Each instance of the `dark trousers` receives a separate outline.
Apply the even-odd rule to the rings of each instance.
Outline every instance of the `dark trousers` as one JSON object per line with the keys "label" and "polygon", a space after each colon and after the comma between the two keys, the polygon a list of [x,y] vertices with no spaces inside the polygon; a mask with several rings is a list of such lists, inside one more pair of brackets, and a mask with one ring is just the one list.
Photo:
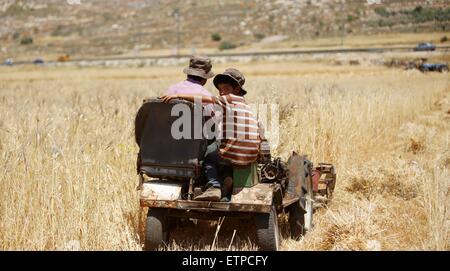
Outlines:
{"label": "dark trousers", "polygon": [[203,164],[203,168],[204,172],[207,182],[207,187],[214,186],[212,187],[221,188],[222,185],[225,178],[229,176],[232,177],[233,175],[232,166],[226,161],[221,158],[219,154],[219,143],[216,141],[214,141],[210,144],[209,144],[205,153],[205,158]]}

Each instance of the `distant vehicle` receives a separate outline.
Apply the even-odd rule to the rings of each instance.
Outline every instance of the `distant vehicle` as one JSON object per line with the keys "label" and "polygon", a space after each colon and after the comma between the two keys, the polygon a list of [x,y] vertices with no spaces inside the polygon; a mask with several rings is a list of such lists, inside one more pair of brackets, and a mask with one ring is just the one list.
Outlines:
{"label": "distant vehicle", "polygon": [[419,70],[422,72],[437,71],[442,73],[444,72],[448,72],[449,70],[449,69],[448,65],[439,63],[434,63],[432,64],[428,63],[424,63],[419,66]]}
{"label": "distant vehicle", "polygon": [[44,60],[40,59],[35,59],[33,62],[33,64],[37,64],[35,65],[40,64],[44,64]]}
{"label": "distant vehicle", "polygon": [[62,55],[58,57],[58,62],[65,62],[70,61],[70,56],[66,54],[67,55]]}
{"label": "distant vehicle", "polygon": [[6,65],[11,66],[15,63],[14,62],[12,58],[9,58],[5,60],[4,63]]}
{"label": "distant vehicle", "polygon": [[420,43],[412,50],[417,51],[435,51],[436,47],[436,46],[430,43]]}

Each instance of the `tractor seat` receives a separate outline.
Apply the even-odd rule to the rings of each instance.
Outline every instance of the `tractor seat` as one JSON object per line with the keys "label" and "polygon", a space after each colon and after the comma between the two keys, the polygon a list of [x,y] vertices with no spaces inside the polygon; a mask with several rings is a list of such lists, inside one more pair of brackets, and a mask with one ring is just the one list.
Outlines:
{"label": "tractor seat", "polygon": [[[202,129],[205,118],[196,114],[202,112],[202,108],[196,108],[196,106],[201,106],[190,102],[179,100],[173,100],[168,103],[165,103],[157,99],[150,99],[144,101],[136,116],[135,123],[135,135],[136,141],[139,146],[138,165],[140,172],[145,174],[150,177],[165,178],[197,178],[200,174],[200,168],[207,145],[207,141],[203,136],[199,139],[194,138],[194,123],[201,124],[198,128]],[[172,129],[175,121],[179,121],[174,126],[176,130],[188,131],[186,138],[183,137],[178,139],[174,138]],[[182,116],[193,125],[178,125]],[[176,104],[181,104],[181,107],[174,108]],[[177,116],[178,108],[183,108]]]}

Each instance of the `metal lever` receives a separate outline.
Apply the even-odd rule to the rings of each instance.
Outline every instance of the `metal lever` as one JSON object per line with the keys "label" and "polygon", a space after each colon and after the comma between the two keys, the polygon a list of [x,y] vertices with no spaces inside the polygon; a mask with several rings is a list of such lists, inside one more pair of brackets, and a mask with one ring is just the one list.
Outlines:
{"label": "metal lever", "polygon": [[193,190],[194,178],[191,178],[189,183],[188,196],[188,200],[192,200],[193,198],[194,192]]}

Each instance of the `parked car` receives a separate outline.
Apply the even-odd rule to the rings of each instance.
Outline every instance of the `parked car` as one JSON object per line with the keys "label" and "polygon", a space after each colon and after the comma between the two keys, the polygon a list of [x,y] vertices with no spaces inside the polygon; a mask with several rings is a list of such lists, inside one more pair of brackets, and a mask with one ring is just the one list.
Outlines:
{"label": "parked car", "polygon": [[44,60],[37,58],[39,59],[35,59],[33,62],[33,64],[37,64],[35,65],[40,64],[44,64]]}
{"label": "parked car", "polygon": [[436,46],[430,43],[420,43],[412,50],[417,51],[435,51],[436,47]]}
{"label": "parked car", "polygon": [[422,72],[434,71],[443,72],[448,72],[449,70],[449,69],[448,65],[439,63],[432,63],[434,64],[428,63],[424,63],[419,66],[419,70]]}
{"label": "parked car", "polygon": [[9,58],[5,60],[4,63],[6,65],[11,66],[15,63],[14,62],[12,58]]}

